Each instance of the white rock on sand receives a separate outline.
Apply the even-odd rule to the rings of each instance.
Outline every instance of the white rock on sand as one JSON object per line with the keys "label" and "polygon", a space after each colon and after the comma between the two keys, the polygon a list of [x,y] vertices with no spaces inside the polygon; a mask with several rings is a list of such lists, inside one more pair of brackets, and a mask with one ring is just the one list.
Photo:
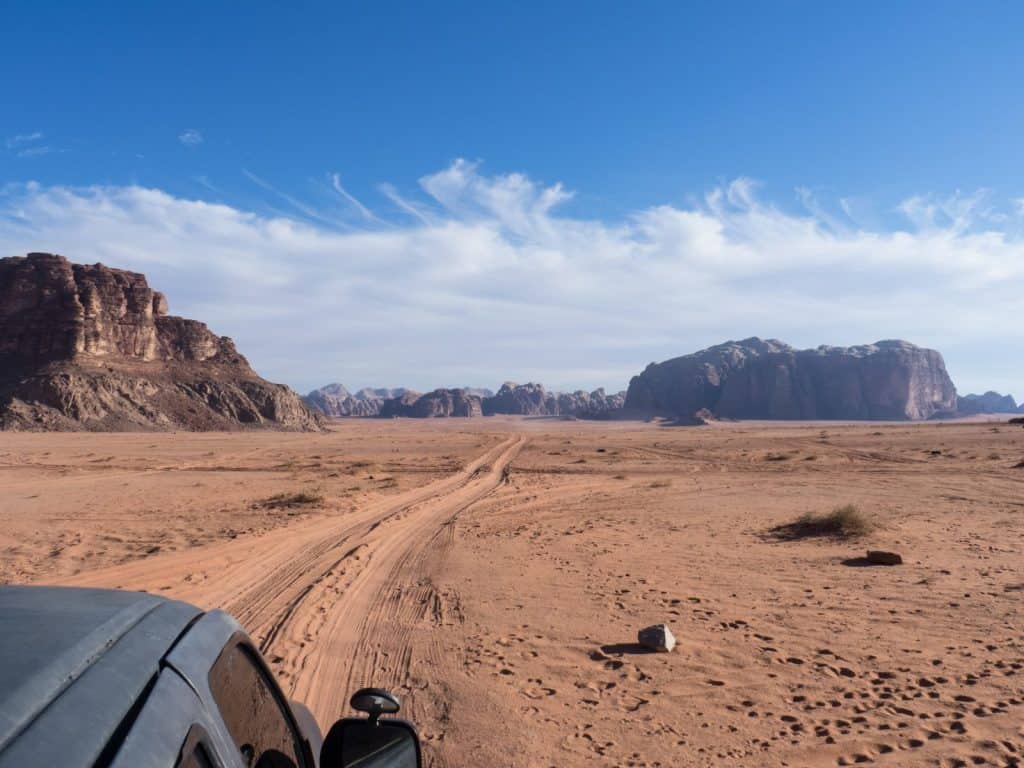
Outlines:
{"label": "white rock on sand", "polygon": [[665,624],[657,624],[641,629],[638,633],[638,643],[643,646],[649,649],[660,652],[668,652],[672,651],[676,644],[676,640],[668,626]]}

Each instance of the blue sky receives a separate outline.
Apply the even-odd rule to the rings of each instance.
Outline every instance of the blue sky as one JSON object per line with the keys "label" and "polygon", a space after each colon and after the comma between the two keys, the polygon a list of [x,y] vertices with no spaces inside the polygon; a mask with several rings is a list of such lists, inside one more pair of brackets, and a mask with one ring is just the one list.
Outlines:
{"label": "blue sky", "polygon": [[901,337],[941,349],[961,390],[995,387],[1024,396],[1020,330],[1022,280],[1024,7],[1009,3],[583,3],[279,4],[14,3],[5,6],[4,107],[0,115],[0,246],[6,255],[39,249],[143,271],[170,296],[173,311],[198,317],[236,340],[261,373],[304,389],[338,378],[348,385],[496,385],[505,378],[537,378],[554,387],[621,387],[647,363],[732,337],[777,336],[801,346]]}

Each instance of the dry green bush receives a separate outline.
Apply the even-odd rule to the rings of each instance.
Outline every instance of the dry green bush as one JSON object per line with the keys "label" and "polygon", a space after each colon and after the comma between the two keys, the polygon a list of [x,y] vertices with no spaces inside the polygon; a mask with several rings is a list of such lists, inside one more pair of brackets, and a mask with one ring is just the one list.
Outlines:
{"label": "dry green bush", "polygon": [[277,494],[261,501],[258,505],[263,508],[272,509],[293,508],[293,507],[314,505],[323,503],[325,498],[323,494],[317,490]]}
{"label": "dry green bush", "polygon": [[847,504],[835,508],[827,513],[806,513],[793,522],[772,527],[767,533],[771,538],[788,541],[819,537],[824,538],[849,539],[862,537],[870,533],[878,527],[877,523],[853,504]]}

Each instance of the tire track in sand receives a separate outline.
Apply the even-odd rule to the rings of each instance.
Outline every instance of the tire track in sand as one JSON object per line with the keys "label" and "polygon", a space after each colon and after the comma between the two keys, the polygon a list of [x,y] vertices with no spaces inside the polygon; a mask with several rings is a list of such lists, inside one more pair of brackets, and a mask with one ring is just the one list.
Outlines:
{"label": "tire track in sand", "polygon": [[377,527],[364,541],[366,546],[347,560],[328,578],[321,580],[305,598],[302,621],[293,621],[268,651],[273,655],[292,660],[287,672],[296,699],[305,701],[317,715],[327,720],[343,712],[351,691],[366,685],[408,687],[411,655],[410,628],[440,611],[440,599],[423,568],[429,558],[441,555],[451,539],[452,524],[457,515],[495,490],[504,482],[507,468],[524,445],[523,437],[504,442],[491,461],[478,465],[469,481],[446,495],[430,498]]}
{"label": "tire track in sand", "polygon": [[207,608],[223,607],[239,619],[267,656],[293,697],[308,704],[322,724],[332,722],[343,710],[354,685],[374,683],[401,686],[409,669],[408,619],[430,602],[430,586],[416,585],[417,572],[438,542],[443,542],[455,516],[499,487],[508,467],[526,440],[511,436],[480,455],[460,472],[400,495],[377,500],[344,517],[314,518],[264,534],[157,556],[83,574],[63,582],[77,585],[141,589],[192,602]]}

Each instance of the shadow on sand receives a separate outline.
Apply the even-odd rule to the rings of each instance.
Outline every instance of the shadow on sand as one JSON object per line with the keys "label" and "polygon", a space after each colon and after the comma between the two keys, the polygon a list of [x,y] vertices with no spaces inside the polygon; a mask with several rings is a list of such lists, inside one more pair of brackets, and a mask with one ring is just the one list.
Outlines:
{"label": "shadow on sand", "polygon": [[883,564],[875,562],[866,557],[853,557],[841,561],[841,564],[848,567],[890,567]]}
{"label": "shadow on sand", "polygon": [[616,654],[650,654],[656,652],[638,643],[615,643],[601,646],[601,651],[607,655]]}

